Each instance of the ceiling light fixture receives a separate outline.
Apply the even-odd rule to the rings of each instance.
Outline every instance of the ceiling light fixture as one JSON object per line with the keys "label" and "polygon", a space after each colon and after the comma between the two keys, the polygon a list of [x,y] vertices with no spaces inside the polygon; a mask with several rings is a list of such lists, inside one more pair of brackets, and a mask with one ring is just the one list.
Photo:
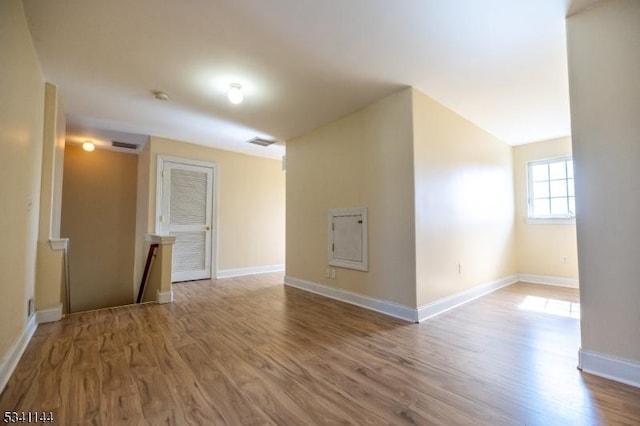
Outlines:
{"label": "ceiling light fixture", "polygon": [[153,94],[157,100],[164,101],[168,101],[169,99],[169,95],[165,92],[157,90],[151,92],[153,93]]}
{"label": "ceiling light fixture", "polygon": [[230,83],[229,89],[227,95],[229,101],[234,104],[239,104],[243,101],[244,97],[243,93],[241,89],[241,85],[236,83],[232,83],[231,85]]}
{"label": "ceiling light fixture", "polygon": [[88,141],[85,141],[82,146],[83,150],[88,151],[86,152],[91,152],[95,150],[95,146],[92,142]]}

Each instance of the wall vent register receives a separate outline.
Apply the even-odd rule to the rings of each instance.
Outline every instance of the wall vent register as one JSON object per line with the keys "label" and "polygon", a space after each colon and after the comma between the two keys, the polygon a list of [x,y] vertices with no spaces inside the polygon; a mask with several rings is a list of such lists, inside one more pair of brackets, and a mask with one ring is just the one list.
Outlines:
{"label": "wall vent register", "polygon": [[367,208],[353,208],[351,209],[333,209],[329,211],[328,265],[364,271],[368,271],[368,265]]}
{"label": "wall vent register", "polygon": [[112,141],[112,147],[128,149],[133,150],[137,150],[138,146],[137,144],[124,142],[116,141]]}
{"label": "wall vent register", "polygon": [[255,137],[251,139],[246,142],[264,147],[270,146],[276,142],[274,140],[270,140],[257,137]]}

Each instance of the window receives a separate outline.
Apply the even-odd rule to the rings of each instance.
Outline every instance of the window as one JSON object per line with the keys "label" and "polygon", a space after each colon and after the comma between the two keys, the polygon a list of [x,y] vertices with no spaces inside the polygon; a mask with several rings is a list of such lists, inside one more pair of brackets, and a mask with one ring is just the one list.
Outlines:
{"label": "window", "polygon": [[529,219],[575,219],[575,199],[574,186],[573,163],[570,157],[536,161],[528,163],[529,203]]}

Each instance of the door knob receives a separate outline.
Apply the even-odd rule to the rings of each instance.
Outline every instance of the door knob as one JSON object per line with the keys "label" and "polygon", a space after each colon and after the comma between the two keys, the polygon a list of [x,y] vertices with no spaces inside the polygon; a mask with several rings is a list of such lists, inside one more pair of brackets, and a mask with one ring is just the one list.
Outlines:
{"label": "door knob", "polygon": [[211,229],[210,226],[206,226],[205,229],[207,231],[209,231]]}

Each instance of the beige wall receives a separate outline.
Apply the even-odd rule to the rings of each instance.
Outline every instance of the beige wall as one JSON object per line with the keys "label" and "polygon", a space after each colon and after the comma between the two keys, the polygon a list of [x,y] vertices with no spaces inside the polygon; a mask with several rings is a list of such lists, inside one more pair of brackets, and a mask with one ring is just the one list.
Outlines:
{"label": "beige wall", "polygon": [[44,96],[44,82],[20,0],[2,0],[0,4],[0,51],[3,55],[0,70],[0,191],[3,200],[0,204],[0,234],[2,238],[0,245],[0,269],[3,274],[0,284],[0,359],[4,359],[10,349],[18,340],[27,322],[27,301],[34,296],[36,253],[37,247],[41,173]]}
{"label": "beige wall", "polygon": [[413,100],[416,248],[417,300],[418,306],[485,283],[510,276],[517,272],[514,250],[514,212],[512,162],[512,148],[414,88]]}
{"label": "beige wall", "polygon": [[[360,111],[287,142],[287,276],[341,289],[415,308],[434,300],[516,273],[512,155],[511,148],[415,89],[405,89]],[[327,210],[342,207],[369,207],[369,272],[364,272],[338,268],[336,280],[326,278],[327,258]]]}
{"label": "beige wall", "polygon": [[[362,110],[287,142],[287,276],[345,290],[415,308],[415,262],[411,104],[412,90],[407,89],[381,100]],[[369,228],[369,272],[338,268],[336,280],[326,279],[328,234],[327,225],[329,208],[368,207]]]}
{"label": "beige wall", "polygon": [[[156,176],[158,155],[172,156],[215,163],[217,167],[217,224],[218,228],[217,243],[217,272],[263,266],[280,265],[284,264],[285,173],[282,172],[280,161],[215,149],[199,145],[156,137],[150,137],[148,152],[149,167],[143,166],[148,173],[149,192],[146,225],[146,232],[155,232],[156,218],[159,214],[156,210]],[[138,272],[141,273],[143,259],[138,257]],[[145,220],[140,217],[139,226],[144,225]],[[145,256],[146,252],[144,248],[138,252]]]}
{"label": "beige wall", "polygon": [[71,312],[132,303],[133,273],[135,236],[137,155],[101,150],[86,153],[80,146],[67,145],[65,152],[61,234],[70,239],[69,260],[71,287]]}
{"label": "beige wall", "polygon": [[139,154],[138,158],[137,181],[136,217],[135,240],[135,247],[134,278],[133,297],[136,298],[137,296],[143,273],[149,246],[145,240],[145,235],[150,232],[149,218],[150,214],[149,210],[150,185],[150,143],[148,142]]}
{"label": "beige wall", "polygon": [[45,98],[43,144],[42,171],[40,201],[40,208],[36,276],[36,295],[35,304],[37,310],[57,308],[61,305],[64,293],[63,271],[64,261],[64,252],[60,250],[54,250],[50,244],[50,238],[59,238],[60,234],[61,203],[64,156],[65,122],[63,105],[57,89],[53,84],[45,83]]}
{"label": "beige wall", "polygon": [[578,261],[575,223],[560,223],[556,224],[528,222],[528,198],[527,163],[531,161],[568,156],[572,156],[571,137],[565,137],[556,139],[523,145],[515,146],[513,150],[516,210],[516,250],[518,262],[518,272],[522,274],[530,274],[574,279],[578,280]]}
{"label": "beige wall", "polygon": [[637,174],[640,155],[640,77],[640,2],[636,0],[610,0],[567,19],[569,77],[571,101],[572,136],[576,178],[577,228],[582,313],[581,328],[583,349],[640,362],[640,316],[639,312],[640,294],[640,179]]}

